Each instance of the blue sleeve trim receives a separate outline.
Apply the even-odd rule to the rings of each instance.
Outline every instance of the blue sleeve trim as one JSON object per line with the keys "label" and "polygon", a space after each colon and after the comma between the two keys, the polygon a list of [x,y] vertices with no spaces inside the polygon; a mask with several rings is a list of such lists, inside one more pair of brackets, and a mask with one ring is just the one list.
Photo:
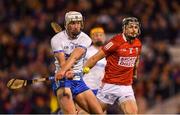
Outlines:
{"label": "blue sleeve trim", "polygon": [[88,49],[84,46],[80,45],[79,45],[76,47],[80,47],[86,50]]}
{"label": "blue sleeve trim", "polygon": [[54,51],[54,53],[64,52],[64,50],[56,50],[58,51]]}

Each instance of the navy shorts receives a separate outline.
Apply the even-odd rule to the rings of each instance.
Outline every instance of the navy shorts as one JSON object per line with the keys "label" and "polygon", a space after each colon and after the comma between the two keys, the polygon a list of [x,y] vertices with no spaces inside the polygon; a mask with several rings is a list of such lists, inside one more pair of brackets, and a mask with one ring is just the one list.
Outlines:
{"label": "navy shorts", "polygon": [[95,94],[93,95],[97,95],[98,89],[92,89],[92,92]]}
{"label": "navy shorts", "polygon": [[79,94],[89,89],[85,83],[82,78],[82,75],[80,74],[81,75],[77,74],[79,75],[75,75],[74,79],[75,77],[75,79],[70,80],[66,78],[64,78],[56,82],[55,82],[54,78],[52,81],[51,79],[51,86],[56,96],[56,91],[60,88],[65,87],[70,88],[73,96],[74,97]]}

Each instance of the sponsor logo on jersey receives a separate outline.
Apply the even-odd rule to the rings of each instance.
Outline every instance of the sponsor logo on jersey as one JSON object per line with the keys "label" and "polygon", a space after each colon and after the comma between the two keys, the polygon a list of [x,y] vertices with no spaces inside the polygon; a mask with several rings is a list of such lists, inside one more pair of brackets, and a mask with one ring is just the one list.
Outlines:
{"label": "sponsor logo on jersey", "polygon": [[137,57],[120,57],[118,63],[118,65],[126,67],[134,67],[135,62]]}

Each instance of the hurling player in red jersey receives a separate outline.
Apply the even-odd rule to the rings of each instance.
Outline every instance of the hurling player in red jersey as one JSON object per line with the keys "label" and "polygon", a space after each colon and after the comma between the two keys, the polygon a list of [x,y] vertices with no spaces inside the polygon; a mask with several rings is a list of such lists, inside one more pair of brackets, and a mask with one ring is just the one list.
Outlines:
{"label": "hurling player in red jersey", "polygon": [[107,61],[107,63],[105,69],[105,74],[103,80],[102,79],[103,84],[101,88],[98,92],[97,97],[99,100],[104,111],[105,110],[106,110],[108,104],[112,104],[116,101],[118,101],[119,109],[121,108],[125,114],[137,114],[138,110],[135,98],[133,89],[132,88],[133,77],[136,76],[137,71],[136,70],[138,63],[142,45],[138,37],[141,33],[140,28],[140,24],[137,18],[133,17],[127,17],[129,18],[124,18],[122,22],[122,26],[123,32],[117,35],[116,35],[109,41],[94,55],[85,63],[84,67],[88,67],[91,68],[101,59],[105,57]]}

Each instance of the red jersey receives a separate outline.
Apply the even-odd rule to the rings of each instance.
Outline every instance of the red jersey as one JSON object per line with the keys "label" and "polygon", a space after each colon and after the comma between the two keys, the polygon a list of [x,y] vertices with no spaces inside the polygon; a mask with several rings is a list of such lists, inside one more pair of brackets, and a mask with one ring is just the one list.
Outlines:
{"label": "red jersey", "polygon": [[102,81],[106,83],[121,85],[131,85],[133,81],[133,71],[135,64],[135,62],[137,58],[140,54],[142,45],[141,44],[140,40],[137,38],[135,38],[133,42],[130,44],[122,34],[117,34],[119,35],[114,36],[109,42],[102,47],[102,49],[106,55],[107,64],[106,65],[105,69],[105,73],[104,77]]}

